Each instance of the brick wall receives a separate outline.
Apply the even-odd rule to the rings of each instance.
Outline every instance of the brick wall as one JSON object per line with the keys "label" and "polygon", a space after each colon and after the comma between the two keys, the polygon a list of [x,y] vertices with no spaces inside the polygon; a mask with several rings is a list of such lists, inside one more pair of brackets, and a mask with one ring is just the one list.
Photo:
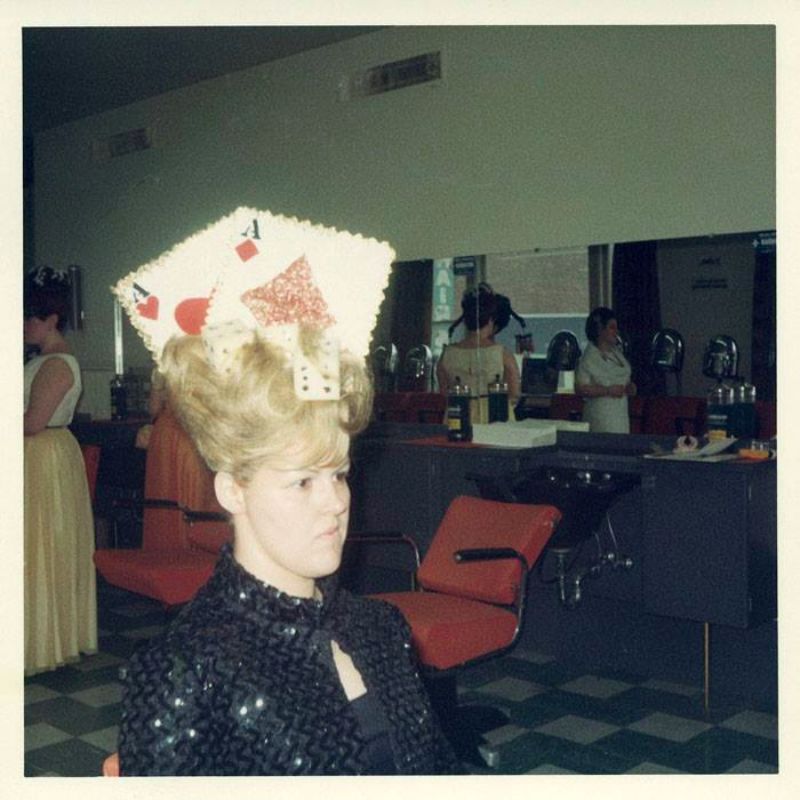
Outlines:
{"label": "brick wall", "polygon": [[530,251],[486,256],[486,279],[497,292],[507,295],[511,300],[514,310],[521,314],[561,314],[576,313],[584,316],[589,310],[588,253],[585,248],[553,251]]}

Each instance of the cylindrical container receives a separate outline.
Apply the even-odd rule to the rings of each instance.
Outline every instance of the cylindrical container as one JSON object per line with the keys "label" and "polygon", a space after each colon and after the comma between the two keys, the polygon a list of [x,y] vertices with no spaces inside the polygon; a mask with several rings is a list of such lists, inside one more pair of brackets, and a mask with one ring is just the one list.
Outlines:
{"label": "cylindrical container", "polygon": [[472,441],[472,431],[470,415],[470,394],[468,386],[460,383],[460,378],[456,376],[456,382],[448,394],[447,401],[447,417],[448,441]]}
{"label": "cylindrical container", "polygon": [[501,381],[500,375],[496,373],[495,381],[488,386],[488,419],[489,423],[498,422],[507,422],[509,417],[508,400],[508,384]]}
{"label": "cylindrical container", "polygon": [[757,418],[755,405],[756,391],[755,386],[749,383],[742,383],[737,385],[734,391],[734,401],[729,413],[728,426],[729,435],[739,438],[755,438],[758,431]]}
{"label": "cylindrical container", "polygon": [[127,392],[121,375],[116,374],[110,383],[111,417],[112,420],[121,420],[126,419],[128,411],[127,408]]}
{"label": "cylindrical container", "polygon": [[707,396],[707,436],[710,441],[716,441],[727,437],[730,412],[733,406],[734,394],[732,388],[720,382],[713,387]]}

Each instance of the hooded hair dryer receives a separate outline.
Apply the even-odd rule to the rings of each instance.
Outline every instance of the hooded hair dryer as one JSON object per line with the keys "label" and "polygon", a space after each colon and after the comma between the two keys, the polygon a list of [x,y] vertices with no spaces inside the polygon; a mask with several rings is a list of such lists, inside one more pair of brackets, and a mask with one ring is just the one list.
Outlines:
{"label": "hooded hair dryer", "polygon": [[577,337],[570,330],[562,330],[555,334],[548,345],[546,361],[548,367],[558,372],[558,382],[556,392],[561,393],[571,392],[573,388],[567,387],[564,373],[572,372],[576,369],[581,353]]}
{"label": "hooded hair dryer", "polygon": [[736,378],[738,369],[738,347],[735,340],[731,336],[725,335],[718,335],[711,338],[706,347],[703,364],[703,374],[720,382],[726,378]]}
{"label": "hooded hair dryer", "polygon": [[674,374],[676,382],[676,395],[682,395],[681,379],[684,357],[684,340],[680,333],[672,329],[666,328],[656,331],[651,343],[651,365],[654,370],[666,374]]}

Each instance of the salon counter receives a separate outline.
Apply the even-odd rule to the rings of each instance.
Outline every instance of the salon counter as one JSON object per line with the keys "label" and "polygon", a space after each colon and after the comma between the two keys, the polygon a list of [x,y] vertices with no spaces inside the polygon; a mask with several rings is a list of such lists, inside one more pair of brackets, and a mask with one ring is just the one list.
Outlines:
{"label": "salon counter", "polygon": [[[458,494],[480,495],[471,473],[499,476],[547,466],[632,474],[639,478],[637,488],[619,497],[609,514],[621,553],[633,559],[632,569],[605,570],[596,580],[585,580],[582,601],[570,610],[559,601],[557,586],[552,582],[554,555],[545,553],[530,580],[522,645],[585,669],[600,666],[701,688],[708,679],[713,703],[714,693],[744,696],[766,708],[777,708],[777,462],[690,463],[643,458],[653,447],[672,448],[673,437],[559,432],[555,446],[519,450],[445,443],[443,426],[395,426],[395,431],[379,425],[371,428],[355,442],[353,457],[351,529],[402,532],[413,535],[424,554],[449,503]],[[378,569],[381,580],[397,579],[398,572]],[[403,587],[372,585],[369,591]]]}
{"label": "salon counter", "polygon": [[649,613],[745,628],[777,616],[777,533],[776,462],[729,461],[704,463],[644,458],[655,447],[672,447],[671,437],[558,432],[556,446],[518,449],[447,443],[441,428],[435,431],[406,431],[403,438],[369,431],[357,441],[354,452],[353,529],[412,533],[424,554],[449,503],[459,494],[480,495],[472,474],[498,476],[546,467],[615,472],[640,476],[641,486],[618,501],[612,515],[615,533],[623,550],[634,559],[634,568],[602,576],[589,591],[636,604]]}

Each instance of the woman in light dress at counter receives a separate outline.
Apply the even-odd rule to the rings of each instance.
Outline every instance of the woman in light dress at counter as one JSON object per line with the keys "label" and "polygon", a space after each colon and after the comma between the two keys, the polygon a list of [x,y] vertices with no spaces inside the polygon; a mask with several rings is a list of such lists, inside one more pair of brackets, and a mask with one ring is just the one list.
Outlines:
{"label": "woman in light dress at counter", "polygon": [[497,323],[497,318],[500,311],[498,297],[487,284],[481,283],[478,289],[465,293],[462,303],[463,321],[467,329],[467,335],[459,342],[446,346],[437,364],[437,378],[440,392],[447,395],[459,379],[462,385],[467,385],[473,397],[488,395],[488,386],[499,375],[502,381],[508,385],[510,403],[513,408],[520,394],[520,373],[514,356],[502,345],[494,342],[494,338],[500,329]]}
{"label": "woman in light dress at counter", "polygon": [[584,398],[583,421],[590,423],[590,432],[628,433],[630,429],[628,406],[628,397],[636,394],[636,386],[631,380],[631,366],[618,343],[618,326],[615,311],[606,307],[598,307],[591,312],[586,321],[586,335],[589,340],[578,365],[575,378],[577,394]]}
{"label": "woman in light dress at counter", "polygon": [[39,354],[26,363],[24,370],[24,607],[25,671],[27,675],[49,670],[78,659],[81,653],[94,653],[97,649],[95,574],[92,558],[94,547],[94,526],[85,468],[80,446],[66,426],[70,423],[81,392],[80,368],[63,335],[67,319],[69,289],[65,280],[48,268],[42,268],[31,278],[25,294],[24,344],[38,349]]}

